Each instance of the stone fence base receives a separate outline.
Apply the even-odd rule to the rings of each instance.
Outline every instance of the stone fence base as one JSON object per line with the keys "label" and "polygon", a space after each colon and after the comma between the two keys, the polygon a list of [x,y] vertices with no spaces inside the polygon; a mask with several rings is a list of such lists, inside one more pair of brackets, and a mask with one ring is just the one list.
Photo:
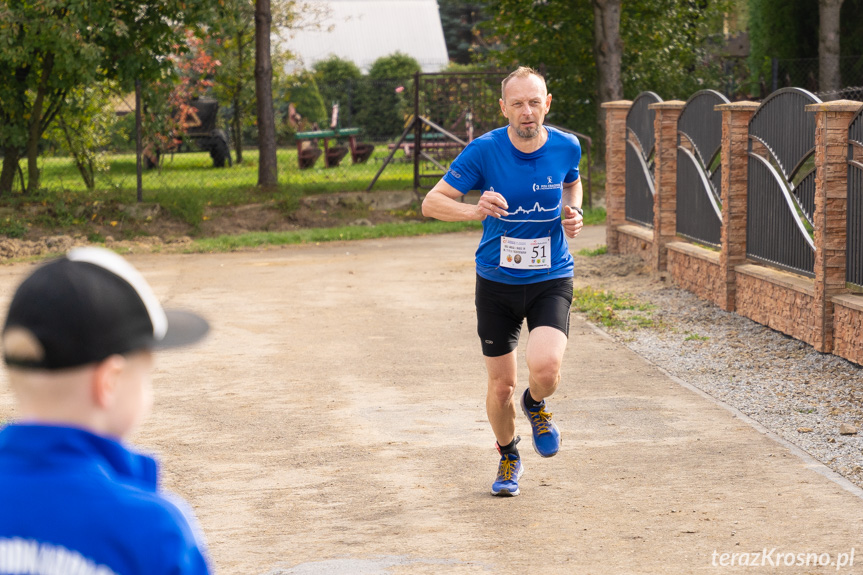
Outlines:
{"label": "stone fence base", "polygon": [[832,298],[834,306],[833,339],[833,353],[858,364],[863,365],[863,295],[839,295]]}
{"label": "stone fence base", "polygon": [[653,230],[637,225],[628,225],[621,225],[616,228],[617,232],[618,252],[621,255],[638,255],[647,263],[652,263],[653,234]]}
{"label": "stone fence base", "polygon": [[757,322],[814,346],[818,347],[820,335],[816,305],[814,280],[790,273],[752,264],[747,264],[735,267],[737,292],[736,301],[736,312]]}
{"label": "stone fence base", "polygon": [[674,283],[683,289],[691,292],[701,298],[721,306],[723,285],[720,264],[720,253],[705,248],[684,242],[673,242],[668,244],[668,271]]}

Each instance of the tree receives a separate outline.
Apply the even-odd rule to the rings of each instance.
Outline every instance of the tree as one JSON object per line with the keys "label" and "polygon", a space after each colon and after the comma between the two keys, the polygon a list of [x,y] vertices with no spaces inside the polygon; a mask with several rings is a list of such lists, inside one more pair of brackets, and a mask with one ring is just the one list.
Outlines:
{"label": "tree", "polygon": [[238,165],[243,162],[243,142],[242,136],[245,116],[254,110],[254,91],[247,89],[254,84],[255,12],[255,4],[248,0],[227,0],[218,8],[219,16],[215,24],[214,44],[211,49],[223,64],[217,75],[217,81],[215,92],[219,100],[230,104],[230,129]]}
{"label": "tree", "polygon": [[109,145],[113,129],[118,119],[113,107],[109,105],[111,95],[117,92],[116,86],[106,83],[90,86],[78,87],[70,91],[63,106],[57,115],[57,120],[49,130],[51,138],[60,143],[61,148],[70,154],[88,190],[92,192],[95,187],[95,178],[97,173],[107,171],[109,166],[104,149]]}
{"label": "tree", "polygon": [[[818,54],[818,4],[809,0],[749,0],[749,24],[750,46],[749,66],[753,83],[769,83],[772,76],[772,59],[789,60],[816,58]],[[786,70],[787,78],[780,78],[781,85],[786,84],[811,87],[807,70],[799,68]]]}
{"label": "tree", "polygon": [[[858,56],[863,55],[863,34],[859,34],[863,27],[863,0],[843,0],[840,19],[840,32],[841,54],[848,56]],[[861,85],[861,81],[859,77],[850,77],[846,79],[845,85]]]}
{"label": "tree", "polygon": [[186,30],[184,42],[175,45],[176,52],[165,59],[171,63],[171,74],[157,81],[149,82],[143,92],[147,120],[144,126],[144,144],[152,150],[163,151],[173,148],[185,135],[189,127],[196,126],[196,122],[201,123],[192,101],[206,96],[213,85],[213,78],[221,63],[206,52],[206,48],[209,44],[202,38],[196,36],[192,30]]}
{"label": "tree", "polygon": [[[769,80],[773,72],[771,65],[773,59],[779,60],[779,86],[791,85],[804,87],[821,92],[836,91],[849,84],[855,86],[860,84],[859,72],[849,68],[842,70],[840,56],[858,56],[863,54],[863,37],[859,32],[863,24],[863,0],[820,0],[816,3],[809,0],[749,0],[749,23],[751,44],[750,69],[755,81]],[[817,58],[817,71],[814,63]]]}
{"label": "tree", "polygon": [[[595,0],[591,3],[550,0],[539,2],[524,2],[520,0],[491,0],[488,13],[494,14],[490,29],[502,45],[501,50],[490,53],[490,61],[499,66],[530,65],[544,70],[554,101],[548,121],[595,136],[601,133],[598,105],[606,98],[621,97],[613,91],[617,44],[614,38],[615,5],[620,5],[620,37],[625,50],[620,53],[620,82],[623,89],[622,96],[630,98],[647,89],[660,90],[664,98],[676,97],[685,99],[695,91],[708,87],[721,87],[721,68],[719,58],[724,12],[730,8],[729,0],[634,0],[624,3],[613,0]],[[601,79],[599,74],[610,74]]]}
{"label": "tree", "polygon": [[[210,49],[212,53],[222,64],[217,72],[213,92],[230,114],[230,129],[238,164],[243,162],[243,130],[254,121],[256,108],[254,68],[256,44],[255,39],[255,0],[222,0],[216,8],[216,16],[211,34],[212,42]],[[286,34],[299,27],[316,27],[326,10],[319,5],[299,4],[290,0],[277,0],[271,3],[272,29],[276,35]],[[274,70],[278,70],[279,56],[277,53],[274,59]]]}
{"label": "tree", "polygon": [[359,92],[363,77],[361,71],[353,62],[334,56],[327,59],[319,61],[313,66],[314,76],[324,104],[329,106],[337,102],[340,106],[340,116],[345,123],[353,124],[359,111],[360,96]]}
{"label": "tree", "polygon": [[[622,99],[623,93],[623,88],[621,76],[621,66],[623,47],[620,35],[620,16],[621,0],[593,0],[594,16],[594,54],[597,70],[597,103],[600,107],[597,109],[599,142],[604,144],[605,126],[605,116],[604,111],[601,107],[602,103]],[[604,153],[597,149],[597,158],[604,158]]]}
{"label": "tree", "polygon": [[0,143],[4,156],[3,167],[0,173],[0,194],[11,192],[14,177],[18,169],[19,158],[26,157],[28,161],[28,177],[25,189],[34,190],[38,187],[39,175],[37,163],[39,140],[62,106],[67,92],[82,82],[92,81],[103,54],[89,28],[92,16],[84,6],[74,4],[5,2],[0,8],[0,55]]}
{"label": "tree", "polygon": [[406,117],[409,113],[407,97],[411,94],[414,74],[422,70],[419,64],[413,57],[397,52],[391,55],[378,58],[371,66],[365,84],[359,121],[367,135],[372,138],[386,138],[397,136],[403,131]]}
{"label": "tree", "polygon": [[37,162],[40,139],[64,106],[66,94],[78,87],[115,79],[122,90],[129,90],[137,78],[146,81],[161,76],[167,65],[163,57],[171,52],[176,41],[177,25],[204,21],[210,3],[200,0],[117,0],[113,2],[84,2],[69,0],[54,0],[42,2],[5,2],[0,5],[0,143],[5,158],[0,173],[0,194],[11,192],[22,155],[28,159],[28,179],[24,189],[33,192],[39,185],[39,172]]}
{"label": "tree", "polygon": [[723,29],[725,14],[732,8],[729,0],[644,0],[625,4],[621,14],[621,34],[626,48],[622,64],[625,97],[632,98],[645,89],[656,91],[665,99],[686,99],[695,92],[704,88],[723,89],[721,51],[724,40]]}
{"label": "tree", "polygon": [[325,105],[325,101],[320,92],[314,75],[307,71],[301,71],[289,77],[285,83],[283,97],[285,102],[294,104],[296,112],[302,117],[304,125],[316,124],[323,130],[328,124],[328,111],[329,107]]}
{"label": "tree", "polygon": [[523,2],[519,0],[492,0],[487,12],[494,15],[487,31],[488,37],[500,44],[500,49],[489,53],[490,64],[510,71],[519,65],[531,66],[544,73],[553,102],[547,122],[594,135],[597,118],[597,70],[594,53],[594,19],[592,3],[582,2],[571,3],[564,0],[548,0],[544,2]]}
{"label": "tree", "polygon": [[481,57],[490,48],[482,34],[481,24],[489,20],[487,9],[487,2],[464,2],[457,0],[439,0],[439,12],[449,58],[451,62],[462,64],[469,64]]}
{"label": "tree", "polygon": [[277,169],[276,140],[272,85],[273,72],[270,45],[272,18],[270,6],[270,0],[256,0],[255,25],[256,50],[255,55],[255,76],[259,149],[258,187],[274,188],[278,185]]}
{"label": "tree", "polygon": [[838,91],[842,86],[840,66],[840,16],[843,0],[819,0],[819,90],[823,92]]}

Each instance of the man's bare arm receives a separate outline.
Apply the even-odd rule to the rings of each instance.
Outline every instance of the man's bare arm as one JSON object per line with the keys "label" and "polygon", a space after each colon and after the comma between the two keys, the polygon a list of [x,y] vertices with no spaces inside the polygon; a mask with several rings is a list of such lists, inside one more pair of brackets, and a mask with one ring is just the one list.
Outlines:
{"label": "man's bare arm", "polygon": [[581,180],[580,178],[572,182],[563,184],[562,196],[563,204],[573,207],[582,207],[583,197],[583,190]]}
{"label": "man's bare arm", "polygon": [[476,205],[459,201],[463,194],[442,179],[427,194],[422,205],[422,212],[424,216],[444,221],[482,221],[488,216],[499,217],[508,215],[506,201],[499,193],[487,191],[482,194],[479,201]]}
{"label": "man's bare arm", "polygon": [[563,216],[562,223],[566,236],[573,239],[580,231],[583,226],[583,216],[573,208],[581,209],[582,199],[582,189],[580,178],[568,184],[564,183],[562,188]]}

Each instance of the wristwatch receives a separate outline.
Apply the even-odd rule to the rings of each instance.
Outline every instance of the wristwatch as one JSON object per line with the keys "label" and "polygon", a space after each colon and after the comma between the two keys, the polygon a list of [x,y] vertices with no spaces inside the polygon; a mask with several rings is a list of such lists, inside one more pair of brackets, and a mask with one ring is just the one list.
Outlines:
{"label": "wristwatch", "polygon": [[584,214],[583,209],[580,207],[572,207],[573,210],[577,211],[583,218]]}

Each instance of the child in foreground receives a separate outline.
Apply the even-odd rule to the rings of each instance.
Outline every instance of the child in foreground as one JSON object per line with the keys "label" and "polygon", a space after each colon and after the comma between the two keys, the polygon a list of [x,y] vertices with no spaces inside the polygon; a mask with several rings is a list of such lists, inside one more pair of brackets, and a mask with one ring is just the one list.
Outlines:
{"label": "child in foreground", "polygon": [[159,490],[157,462],[152,458],[132,451],[121,442],[141,423],[152,407],[153,351],[195,343],[208,332],[208,323],[193,313],[164,310],[140,273],[116,253],[97,248],[81,248],[39,267],[19,286],[10,305],[2,336],[3,355],[8,369],[8,379],[19,408],[17,420],[0,431],[0,574],[156,575],[209,573],[203,540],[188,504]]}

